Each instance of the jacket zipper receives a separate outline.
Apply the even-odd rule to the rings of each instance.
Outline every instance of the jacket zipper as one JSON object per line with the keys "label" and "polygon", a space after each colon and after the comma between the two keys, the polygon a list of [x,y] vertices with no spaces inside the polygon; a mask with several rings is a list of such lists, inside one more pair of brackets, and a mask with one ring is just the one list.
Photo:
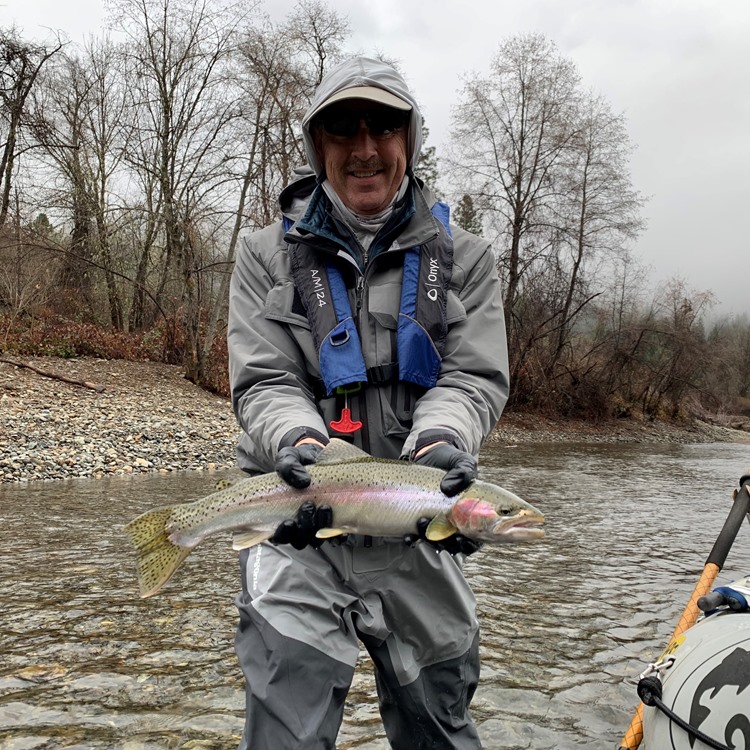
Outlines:
{"label": "jacket zipper", "polygon": [[[361,432],[362,448],[366,453],[370,453],[371,447],[369,432],[369,417],[367,409],[367,395],[366,397],[367,386],[365,385],[357,395],[359,418],[363,423],[363,427]],[[355,300],[356,312],[355,321],[361,337],[363,329],[363,324],[361,319],[366,275],[368,272],[367,255],[365,252],[363,269],[358,275],[355,287]]]}
{"label": "jacket zipper", "polygon": [[357,279],[355,288],[356,320],[361,331],[361,311],[363,302],[365,279],[366,271],[360,273]]}

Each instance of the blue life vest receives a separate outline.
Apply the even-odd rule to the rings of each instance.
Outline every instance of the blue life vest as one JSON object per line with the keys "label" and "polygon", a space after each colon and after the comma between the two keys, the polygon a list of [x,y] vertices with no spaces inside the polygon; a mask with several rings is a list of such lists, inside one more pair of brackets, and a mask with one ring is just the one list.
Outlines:
{"label": "blue life vest", "polygon": [[[383,382],[394,378],[396,371],[399,379],[429,389],[436,384],[447,334],[446,306],[453,265],[453,244],[449,224],[449,205],[437,202],[431,212],[445,231],[424,244],[404,250],[403,277],[397,331],[397,363],[367,369],[345,282],[339,268],[310,246],[287,239],[293,279],[304,305],[317,351],[325,393],[329,396],[338,389],[350,389],[358,384]],[[288,232],[294,224],[284,216],[284,229]]]}

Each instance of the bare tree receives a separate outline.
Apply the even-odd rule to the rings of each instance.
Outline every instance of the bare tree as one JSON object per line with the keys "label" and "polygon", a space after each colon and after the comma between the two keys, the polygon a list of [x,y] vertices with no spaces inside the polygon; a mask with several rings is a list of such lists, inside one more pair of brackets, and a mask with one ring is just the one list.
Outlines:
{"label": "bare tree", "polygon": [[454,115],[451,160],[458,189],[472,199],[495,243],[504,288],[514,402],[531,400],[543,389],[553,393],[556,377],[579,378],[574,369],[573,340],[576,320],[610,282],[604,276],[598,284],[596,280],[605,260],[627,252],[627,244],[641,228],[639,212],[643,201],[631,187],[627,164],[630,147],[622,118],[614,116],[603,99],[583,93],[578,72],[572,62],[560,56],[554,44],[539,35],[517,36],[502,44],[490,64],[490,75],[469,77]]}
{"label": "bare tree", "polygon": [[648,332],[654,328],[655,310],[653,305],[645,308],[643,298],[645,287],[645,270],[631,256],[617,259],[611,266],[611,283],[595,306],[595,324],[591,327],[591,347],[581,358],[588,360],[594,358],[598,365],[597,375],[602,390],[608,399],[614,399],[613,409],[620,415],[631,415],[633,404],[638,400],[639,362],[641,350],[648,345]]}
{"label": "bare tree", "polygon": [[[50,240],[54,244],[53,231],[45,214],[40,214],[30,228],[15,226],[13,234],[0,231],[0,305],[3,334],[6,339],[20,318],[31,318],[41,308],[51,300],[55,291],[54,279],[55,273],[54,256],[45,246],[45,240]],[[4,341],[0,340],[0,349],[4,348]]]}
{"label": "bare tree", "polygon": [[651,345],[641,357],[649,372],[649,382],[644,385],[641,396],[644,413],[659,417],[663,407],[667,409],[670,417],[674,418],[680,415],[686,395],[691,391],[700,391],[703,387],[703,376],[708,355],[704,324],[704,316],[716,302],[710,292],[700,292],[688,288],[684,280],[673,278],[664,285],[656,299],[658,314],[658,327],[651,337]]}
{"label": "bare tree", "polygon": [[208,290],[202,269],[212,261],[211,230],[205,222],[218,211],[224,196],[225,173],[222,165],[229,148],[229,126],[239,112],[230,82],[229,68],[238,41],[237,32],[249,12],[249,6],[239,3],[224,6],[210,5],[204,0],[119,0],[115,10],[131,41],[129,48],[132,75],[136,82],[133,103],[140,146],[135,152],[144,156],[137,166],[153,170],[153,183],[157,190],[162,223],[163,241],[162,274],[157,297],[164,293],[173,270],[178,274],[182,324],[185,335],[183,358],[188,377],[196,382],[202,381],[201,313]]}
{"label": "bare tree", "polygon": [[519,295],[527,262],[548,243],[548,205],[558,199],[559,185],[554,178],[554,171],[576,132],[576,111],[579,77],[572,63],[559,55],[553,43],[538,35],[513,37],[503,44],[491,61],[489,77],[472,76],[466,83],[461,101],[455,110],[452,133],[455,143],[451,161],[464,192],[471,192],[477,206],[494,225],[498,235],[501,268],[505,282],[507,329],[514,330],[512,315]]}
{"label": "bare tree", "polygon": [[91,39],[83,50],[73,49],[63,54],[43,73],[35,98],[35,108],[38,113],[34,132],[51,168],[45,174],[54,176],[44,191],[56,205],[69,215],[71,228],[70,244],[63,256],[60,278],[61,286],[86,300],[94,317],[99,305],[95,294],[93,277],[99,268],[104,280],[110,323],[118,330],[124,329],[124,308],[115,273],[119,264],[114,256],[112,247],[119,207],[114,199],[114,187],[127,143],[123,112],[125,87],[121,77],[119,48],[110,41]]}
{"label": "bare tree", "polygon": [[298,125],[314,91],[329,63],[341,58],[341,46],[347,32],[347,24],[335,13],[319,2],[301,2],[285,23],[274,25],[266,18],[259,19],[245,34],[240,49],[237,85],[242,94],[241,116],[234,124],[237,144],[244,144],[245,148],[236,148],[230,163],[242,167],[235,177],[238,187],[232,231],[224,253],[223,273],[209,318],[203,343],[205,359],[214,344],[221,323],[225,320],[231,267],[242,228],[266,226],[278,217],[277,197],[280,191],[293,177],[293,169],[304,164],[304,149]]}
{"label": "bare tree", "polygon": [[0,229],[5,225],[9,211],[14,170],[18,159],[25,148],[21,139],[23,127],[28,124],[30,117],[27,107],[29,97],[36,83],[39,73],[51,58],[62,49],[63,44],[59,39],[47,45],[40,45],[25,41],[14,28],[0,30],[0,129],[0,138],[4,141],[0,155]]}
{"label": "bare tree", "polygon": [[[645,201],[632,187],[629,171],[629,158],[632,151],[623,116],[614,115],[608,103],[600,96],[589,95],[581,98],[576,130],[561,159],[559,166],[561,190],[558,200],[550,205],[555,225],[561,228],[557,253],[565,270],[565,283],[555,315],[555,331],[546,370],[548,377],[552,375],[568,342],[570,330],[577,316],[609,283],[603,283],[597,292],[586,282],[592,279],[599,263],[611,268],[612,261],[628,257],[629,245],[644,227],[640,212]],[[607,282],[612,277],[606,272]]]}
{"label": "bare tree", "polygon": [[281,29],[291,43],[299,70],[305,71],[304,84],[309,96],[319,84],[330,66],[341,58],[341,45],[349,34],[349,22],[340,14],[318,0],[299,0],[288,20]]}
{"label": "bare tree", "polygon": [[724,414],[750,416],[750,318],[746,315],[740,316],[724,316],[713,323],[707,338],[711,361],[708,369],[707,378],[712,396],[715,400],[717,410]]}

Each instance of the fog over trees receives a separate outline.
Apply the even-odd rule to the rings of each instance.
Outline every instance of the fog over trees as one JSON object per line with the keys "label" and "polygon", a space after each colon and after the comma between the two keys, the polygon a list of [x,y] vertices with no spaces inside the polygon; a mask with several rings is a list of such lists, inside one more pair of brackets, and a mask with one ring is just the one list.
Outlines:
{"label": "fog over trees", "polygon": [[[347,21],[318,0],[302,0],[282,23],[273,23],[250,2],[211,0],[116,0],[109,6],[114,33],[78,46],[55,37],[41,44],[24,38],[17,29],[0,27],[0,350],[25,354],[151,357],[183,365],[189,379],[220,391],[226,388],[225,322],[228,284],[240,232],[265,226],[278,218],[277,195],[304,160],[299,123],[317,83],[331,66],[351,53]],[[629,161],[632,150],[626,119],[583,81],[574,64],[542,35],[524,35],[499,40],[483,72],[467,76],[454,106],[450,141],[444,153],[428,143],[416,172],[452,204],[455,223],[492,241],[503,286],[511,364],[511,408],[585,417],[719,415],[750,411],[750,320],[709,318],[712,297],[676,278],[655,291],[633,257],[647,201],[630,179]]]}

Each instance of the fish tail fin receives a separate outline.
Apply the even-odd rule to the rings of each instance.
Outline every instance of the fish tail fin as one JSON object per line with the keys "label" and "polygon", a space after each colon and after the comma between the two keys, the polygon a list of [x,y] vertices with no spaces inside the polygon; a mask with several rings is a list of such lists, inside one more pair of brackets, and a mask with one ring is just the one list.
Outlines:
{"label": "fish tail fin", "polygon": [[158,508],[143,514],[124,527],[137,551],[137,560],[138,580],[141,598],[145,598],[156,594],[171,577],[192,550],[175,544],[169,540],[166,529],[166,525],[175,506]]}

